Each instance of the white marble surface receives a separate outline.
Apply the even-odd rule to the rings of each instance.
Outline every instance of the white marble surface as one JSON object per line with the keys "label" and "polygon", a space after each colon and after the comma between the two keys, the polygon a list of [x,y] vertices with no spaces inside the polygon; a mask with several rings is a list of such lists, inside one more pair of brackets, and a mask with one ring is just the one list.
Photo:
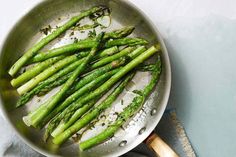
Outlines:
{"label": "white marble surface", "polygon": [[[144,11],[153,21],[160,30],[167,44],[172,63],[173,77],[173,86],[170,100],[170,104],[177,108],[178,114],[197,153],[201,157],[212,157],[235,156],[236,152],[236,128],[235,124],[236,114],[236,83],[235,85],[236,75],[235,71],[236,63],[236,46],[235,42],[236,32],[236,8],[236,0],[154,0],[129,0]],[[0,11],[0,43],[2,44],[3,39],[8,29],[13,26],[17,19],[26,13],[29,9],[40,0],[19,0],[21,1],[11,0],[5,1],[1,0]],[[16,4],[13,7],[12,3]]]}

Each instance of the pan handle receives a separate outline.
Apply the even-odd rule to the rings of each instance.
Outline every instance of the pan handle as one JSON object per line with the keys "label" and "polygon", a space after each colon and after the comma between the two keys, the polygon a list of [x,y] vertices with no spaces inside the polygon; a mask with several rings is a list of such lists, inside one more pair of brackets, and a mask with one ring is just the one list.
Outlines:
{"label": "pan handle", "polygon": [[157,134],[153,132],[145,141],[145,142],[149,148],[153,150],[157,155],[157,156],[162,157],[180,157],[174,152],[175,151],[171,149]]}

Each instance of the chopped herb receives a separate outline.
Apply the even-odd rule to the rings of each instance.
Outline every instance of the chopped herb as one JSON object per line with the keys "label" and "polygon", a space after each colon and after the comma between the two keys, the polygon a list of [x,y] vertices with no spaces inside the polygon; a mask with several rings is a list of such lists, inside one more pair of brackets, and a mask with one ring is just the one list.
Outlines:
{"label": "chopped herb", "polygon": [[105,126],[105,123],[102,123],[102,126]]}
{"label": "chopped herb", "polygon": [[70,36],[73,36],[74,35],[74,31],[73,30],[70,34]]}
{"label": "chopped herb", "polygon": [[78,43],[78,39],[76,38],[74,38],[74,43]]}
{"label": "chopped herb", "polygon": [[142,96],[143,95],[142,91],[138,90],[133,90],[135,91],[131,91],[134,93]]}
{"label": "chopped herb", "polygon": [[49,31],[50,33],[52,29],[51,25],[48,25],[47,27],[40,29],[40,32],[46,34],[44,35],[48,35]]}
{"label": "chopped herb", "polygon": [[97,34],[94,28],[93,31],[89,31],[88,36],[89,38],[93,38],[96,37]]}
{"label": "chopped herb", "polygon": [[121,105],[124,105],[124,100],[122,98],[121,103]]}
{"label": "chopped herb", "polygon": [[116,113],[113,113],[113,115],[117,115],[118,117],[119,113],[118,112],[114,112]]}
{"label": "chopped herb", "polygon": [[83,134],[76,133],[74,137],[73,135],[72,138],[74,141],[75,142],[77,142],[81,139],[82,135]]}
{"label": "chopped herb", "polygon": [[102,118],[106,119],[106,115],[102,115],[101,114],[100,119],[104,119]]}

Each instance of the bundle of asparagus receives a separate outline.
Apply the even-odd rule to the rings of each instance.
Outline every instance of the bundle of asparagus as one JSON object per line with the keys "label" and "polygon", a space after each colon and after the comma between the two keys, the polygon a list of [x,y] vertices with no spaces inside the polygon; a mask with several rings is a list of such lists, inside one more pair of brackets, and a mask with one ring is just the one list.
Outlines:
{"label": "bundle of asparagus", "polygon": [[[120,94],[122,93],[137,71],[150,71],[152,74],[152,78],[149,84],[141,91],[137,92],[138,96],[134,98],[133,102],[120,113],[114,125],[110,126],[100,134],[79,144],[82,151],[102,142],[113,135],[120,127],[125,122],[134,114],[136,113],[145,101],[149,94],[157,83],[161,70],[161,61],[159,56],[157,63],[143,66],[145,61],[161,49],[159,44],[146,49],[145,45],[149,43],[145,39],[139,38],[127,38],[135,29],[131,26],[109,32],[102,32],[98,35],[90,36],[87,38],[65,46],[49,50],[46,52],[39,52],[43,47],[79,22],[84,18],[92,17],[93,21],[102,16],[109,8],[102,6],[97,6],[82,12],[80,15],[72,17],[70,20],[37,43],[22,56],[9,70],[9,74],[14,77],[23,67],[31,64],[35,64],[23,73],[12,79],[11,83],[13,87],[17,88],[20,97],[17,103],[17,107],[23,106],[35,96],[45,95],[53,89],[60,86],[60,90],[35,110],[24,117],[23,120],[26,125],[41,129],[47,125],[44,137],[45,142],[48,138],[53,137],[53,144],[61,145],[80,130],[88,125],[103,112],[110,107]],[[100,103],[95,105],[103,96],[113,88],[115,89]],[[96,21],[92,27],[83,26],[89,29],[100,26]]]}

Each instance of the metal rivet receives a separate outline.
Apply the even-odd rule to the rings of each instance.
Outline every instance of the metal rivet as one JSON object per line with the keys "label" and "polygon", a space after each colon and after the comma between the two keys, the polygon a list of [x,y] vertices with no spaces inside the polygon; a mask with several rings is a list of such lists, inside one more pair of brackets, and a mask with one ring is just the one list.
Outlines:
{"label": "metal rivet", "polygon": [[139,130],[139,135],[143,134],[146,130],[146,127],[144,127]]}
{"label": "metal rivet", "polygon": [[119,146],[122,147],[124,147],[127,143],[127,141],[125,140],[121,142],[120,142]]}
{"label": "metal rivet", "polygon": [[157,112],[157,108],[156,110],[155,108],[151,110],[151,114],[152,116],[156,114]]}

